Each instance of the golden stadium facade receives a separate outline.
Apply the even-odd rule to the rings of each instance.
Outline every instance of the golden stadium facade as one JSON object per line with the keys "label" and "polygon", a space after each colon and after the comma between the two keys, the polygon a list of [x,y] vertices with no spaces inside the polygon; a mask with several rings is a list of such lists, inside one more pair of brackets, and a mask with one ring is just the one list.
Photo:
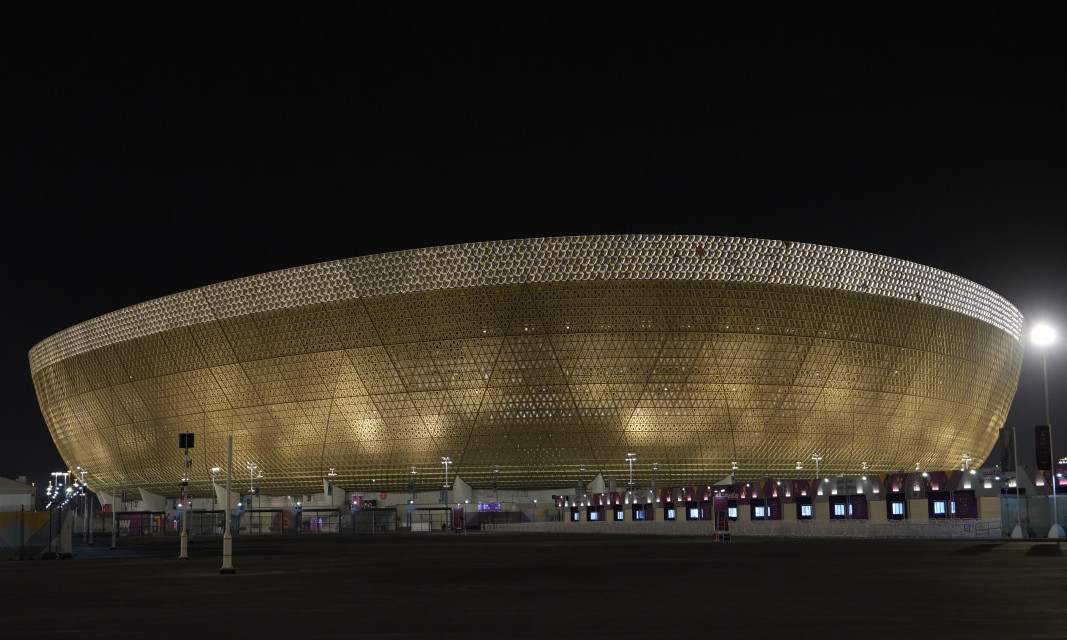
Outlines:
{"label": "golden stadium facade", "polygon": [[279,495],[321,492],[325,478],[349,490],[440,489],[446,457],[452,474],[474,487],[547,489],[573,486],[580,475],[627,478],[632,465],[635,484],[673,486],[709,483],[734,472],[737,479],[808,477],[816,453],[824,475],[958,468],[965,455],[980,463],[993,447],[1015,393],[1022,359],[1022,315],[1002,297],[959,276],[904,260],[839,248],[762,239],[676,235],[621,235],[540,238],[443,246],[337,260],[228,281],[138,304],[76,325],[34,345],[28,356],[42,415],[66,464],[88,470],[95,486],[121,485],[177,496],[184,462],[178,434],[194,433],[190,485],[209,488],[213,467],[224,466],[231,434],[236,479],[254,463],[263,493]]}

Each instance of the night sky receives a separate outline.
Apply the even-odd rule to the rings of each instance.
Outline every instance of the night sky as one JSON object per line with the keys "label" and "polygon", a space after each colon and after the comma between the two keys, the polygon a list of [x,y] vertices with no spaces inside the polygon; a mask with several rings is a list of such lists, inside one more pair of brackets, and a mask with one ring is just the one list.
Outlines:
{"label": "night sky", "polygon": [[[1067,338],[1067,270],[1062,249],[1067,185],[1067,78],[1060,15],[998,3],[930,7],[923,3],[740,3],[747,9],[709,10],[701,3],[370,3],[305,20],[300,16],[219,12],[211,22],[152,18],[105,22],[72,12],[45,23],[9,20],[0,27],[0,208],[6,228],[3,263],[8,289],[3,317],[0,477],[27,476],[42,486],[62,465],[37,406],[26,355],[33,345],[59,330],[128,305],[238,277],[334,259],[460,242],[577,234],[674,233],[768,238],[839,246],[911,260],[960,275],[1002,294],[1030,320],[1047,319]],[[1029,346],[1008,426],[1018,426],[1023,463],[1035,424],[1044,422],[1041,353]],[[1048,352],[1051,413],[1058,456],[1067,454],[1066,339]]]}

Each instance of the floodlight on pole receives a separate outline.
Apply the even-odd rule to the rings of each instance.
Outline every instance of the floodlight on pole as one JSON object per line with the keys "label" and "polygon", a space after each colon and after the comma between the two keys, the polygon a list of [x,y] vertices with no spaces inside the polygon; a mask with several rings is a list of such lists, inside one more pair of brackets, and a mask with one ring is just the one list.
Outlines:
{"label": "floodlight on pole", "polygon": [[[1045,412],[1045,423],[1048,427],[1050,459],[1055,460],[1053,444],[1052,427],[1050,418],[1047,361],[1047,348],[1056,341],[1056,331],[1049,325],[1042,323],[1035,326],[1031,332],[1031,341],[1041,349],[1043,368]],[[1058,521],[1057,494],[1057,487],[1058,481],[1053,463],[1051,477],[1053,490],[1052,499],[1052,525],[1048,533],[1048,538],[1064,539],[1066,536],[1063,528]]]}

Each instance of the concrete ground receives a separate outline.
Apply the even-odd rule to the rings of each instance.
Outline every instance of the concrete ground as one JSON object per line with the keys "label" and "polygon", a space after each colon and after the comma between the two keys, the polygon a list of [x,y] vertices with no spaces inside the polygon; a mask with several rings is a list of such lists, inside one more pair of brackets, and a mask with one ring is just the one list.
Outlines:
{"label": "concrete ground", "polygon": [[181,559],[179,538],[120,539],[112,551],[109,537],[89,545],[75,537],[72,558],[45,560],[9,560],[0,565],[6,587],[0,631],[4,638],[459,638],[713,638],[725,635],[736,638],[1067,638],[1067,562],[1059,544],[1033,540],[967,540],[735,539],[724,543],[701,537],[571,534],[475,533],[464,535],[436,532],[233,538],[233,575],[222,575],[221,537],[190,538],[188,559]]}

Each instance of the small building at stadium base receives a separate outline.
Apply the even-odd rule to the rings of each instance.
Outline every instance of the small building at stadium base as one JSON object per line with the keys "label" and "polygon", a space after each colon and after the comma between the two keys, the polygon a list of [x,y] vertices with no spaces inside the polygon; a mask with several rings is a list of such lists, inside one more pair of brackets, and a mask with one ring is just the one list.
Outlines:
{"label": "small building at stadium base", "polygon": [[[599,477],[569,493],[470,488],[460,477],[438,492],[397,494],[348,491],[325,482],[321,495],[273,496],[231,492],[231,531],[239,535],[298,533],[460,532],[522,529],[570,532],[704,534],[805,536],[852,535],[859,537],[1010,537],[1021,532],[1022,537],[1043,537],[1051,526],[1053,473],[1026,466],[1018,473],[995,468],[782,480],[766,478],[760,482],[738,483],[728,477],[718,484],[678,487],[617,488],[617,482]],[[113,519],[109,493],[97,496],[104,504],[93,516],[95,531],[107,534],[114,519],[120,536],[179,534],[184,511],[176,500],[150,495],[114,505],[118,510]],[[216,498],[189,500],[189,531],[195,535],[219,535],[225,530],[225,488],[215,484]],[[1067,465],[1058,466],[1058,513],[1062,525],[1067,513]]]}

